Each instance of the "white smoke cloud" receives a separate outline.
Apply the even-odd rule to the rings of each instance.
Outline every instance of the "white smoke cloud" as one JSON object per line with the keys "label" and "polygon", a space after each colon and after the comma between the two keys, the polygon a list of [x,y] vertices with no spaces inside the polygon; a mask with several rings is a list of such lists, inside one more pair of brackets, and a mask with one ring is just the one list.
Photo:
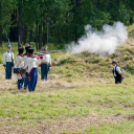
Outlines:
{"label": "white smoke cloud", "polygon": [[99,31],[94,30],[90,25],[85,26],[86,35],[82,37],[79,39],[77,44],[74,42],[71,43],[68,48],[68,51],[72,51],[70,52],[78,54],[85,51],[90,51],[88,52],[95,53],[101,55],[112,54],[117,48],[119,46],[125,43],[128,37],[128,35],[126,27],[123,23],[119,22],[115,22],[112,26],[106,24],[103,26],[103,30],[98,32]]}

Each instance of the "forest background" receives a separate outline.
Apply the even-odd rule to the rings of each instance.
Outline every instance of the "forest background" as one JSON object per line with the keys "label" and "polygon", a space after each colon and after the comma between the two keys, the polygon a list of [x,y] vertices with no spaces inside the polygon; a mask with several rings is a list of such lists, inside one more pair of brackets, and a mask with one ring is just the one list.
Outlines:
{"label": "forest background", "polygon": [[41,49],[43,45],[49,45],[54,44],[55,48],[60,49],[65,48],[67,44],[73,41],[77,42],[78,39],[85,33],[84,26],[88,24],[92,25],[96,30],[100,30],[104,24],[108,24],[112,25],[115,21],[119,21],[123,22],[127,26],[132,24],[134,19],[134,0],[0,0],[0,47],[2,47],[2,42],[6,42],[10,40],[12,42],[18,42],[18,47],[27,43],[35,43],[36,49]]}

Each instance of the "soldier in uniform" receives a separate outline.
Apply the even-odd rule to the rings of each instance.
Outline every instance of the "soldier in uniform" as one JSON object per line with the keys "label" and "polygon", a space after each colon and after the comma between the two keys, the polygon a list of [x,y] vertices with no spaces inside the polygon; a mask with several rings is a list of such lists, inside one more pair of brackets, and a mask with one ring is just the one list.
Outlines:
{"label": "soldier in uniform", "polygon": [[24,89],[26,90],[28,86],[29,79],[28,72],[28,65],[27,61],[28,55],[28,49],[32,47],[30,46],[28,44],[24,46],[25,48],[26,53],[24,55],[24,59],[23,57],[24,61],[24,69],[26,69],[25,77],[24,84]]}
{"label": "soldier in uniform", "polygon": [[33,56],[34,50],[33,48],[29,48],[28,51],[29,54],[28,55],[27,61],[28,65],[28,69],[29,79],[29,84],[28,85],[29,91],[35,91],[38,79],[38,68],[37,63],[40,63],[40,59],[39,61],[37,56]]}
{"label": "soldier in uniform", "polygon": [[[22,47],[18,48],[19,53],[16,58],[16,60],[17,68],[22,69],[24,68],[24,63],[23,56],[24,48],[20,48]],[[21,88],[22,88],[24,80],[23,74],[20,72],[21,73],[17,74],[17,79],[18,79],[17,83],[19,91]]]}
{"label": "soldier in uniform", "polygon": [[40,56],[41,62],[41,66],[40,64],[41,70],[41,79],[44,80],[44,79],[47,80],[48,78],[48,72],[52,66],[51,60],[51,56],[50,55],[47,51],[47,46],[45,46],[44,49],[44,55],[42,56]]}
{"label": "soldier in uniform", "polygon": [[3,58],[3,64],[5,71],[5,75],[6,79],[11,79],[12,77],[12,68],[14,68],[15,61],[14,58],[14,54],[11,50],[11,45],[8,45],[7,47],[7,51],[4,53]]}

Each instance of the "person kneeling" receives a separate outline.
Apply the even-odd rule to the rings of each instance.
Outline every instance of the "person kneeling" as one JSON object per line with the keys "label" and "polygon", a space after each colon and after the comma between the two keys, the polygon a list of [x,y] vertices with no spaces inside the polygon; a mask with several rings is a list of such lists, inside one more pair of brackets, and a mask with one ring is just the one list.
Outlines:
{"label": "person kneeling", "polygon": [[121,83],[124,78],[122,74],[122,72],[119,66],[116,65],[118,64],[114,61],[112,62],[113,68],[113,73],[115,80],[115,84]]}

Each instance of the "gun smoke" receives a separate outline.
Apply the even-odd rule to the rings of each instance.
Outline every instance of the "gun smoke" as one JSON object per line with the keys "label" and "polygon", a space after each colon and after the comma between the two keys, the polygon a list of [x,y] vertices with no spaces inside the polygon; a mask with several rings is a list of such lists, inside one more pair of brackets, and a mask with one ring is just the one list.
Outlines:
{"label": "gun smoke", "polygon": [[125,25],[123,23],[119,22],[116,22],[112,25],[114,26],[111,26],[107,24],[103,25],[103,27],[102,31],[96,31],[93,27],[92,29],[91,25],[86,25],[85,28],[86,35],[82,36],[78,41],[77,43],[73,42],[69,45],[68,50],[69,51],[71,51],[73,53],[79,54],[85,51],[86,51],[97,54],[102,55],[113,54],[117,48],[118,46],[123,45],[126,41],[128,37],[127,29]]}

